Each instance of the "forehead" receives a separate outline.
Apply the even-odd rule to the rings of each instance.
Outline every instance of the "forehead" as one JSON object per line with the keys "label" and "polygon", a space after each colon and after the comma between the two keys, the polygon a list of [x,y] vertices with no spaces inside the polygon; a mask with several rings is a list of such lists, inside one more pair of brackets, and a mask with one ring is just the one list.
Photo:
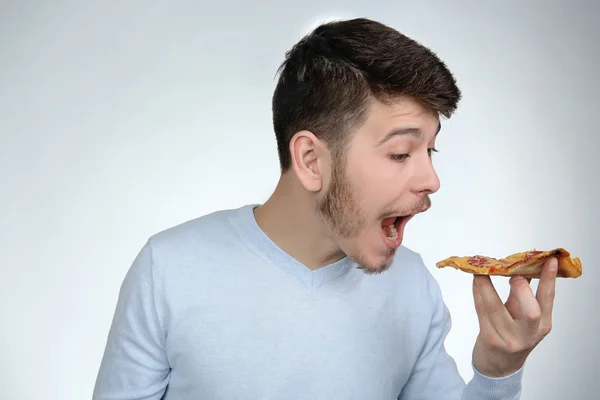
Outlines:
{"label": "forehead", "polygon": [[391,103],[385,104],[374,100],[370,102],[367,112],[366,118],[363,124],[358,130],[356,139],[363,141],[380,142],[385,139],[386,136],[395,131],[402,130],[408,131],[412,130],[416,131],[420,131],[424,139],[429,140],[433,138],[438,132],[440,126],[439,115],[435,112],[425,107],[420,103],[412,98],[402,97]]}

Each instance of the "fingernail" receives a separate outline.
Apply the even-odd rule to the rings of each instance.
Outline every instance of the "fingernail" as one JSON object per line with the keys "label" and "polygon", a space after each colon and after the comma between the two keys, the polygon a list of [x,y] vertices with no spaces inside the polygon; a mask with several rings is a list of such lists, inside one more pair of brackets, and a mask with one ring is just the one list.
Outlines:
{"label": "fingernail", "polygon": [[558,263],[557,259],[554,258],[550,261],[549,266],[549,270],[554,273],[555,272],[557,271],[558,267]]}

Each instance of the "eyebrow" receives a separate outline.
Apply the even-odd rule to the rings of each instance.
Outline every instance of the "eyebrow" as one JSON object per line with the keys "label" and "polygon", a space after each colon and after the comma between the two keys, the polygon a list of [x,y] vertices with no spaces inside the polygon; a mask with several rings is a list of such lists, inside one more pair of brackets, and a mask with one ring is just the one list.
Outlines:
{"label": "eyebrow", "polygon": [[[394,137],[399,136],[404,136],[409,135],[420,139],[423,135],[421,129],[417,128],[396,128],[387,133],[383,139],[378,142],[378,146],[382,145],[386,142]],[[438,128],[435,134],[437,136],[441,129],[441,123],[442,122],[438,123]]]}

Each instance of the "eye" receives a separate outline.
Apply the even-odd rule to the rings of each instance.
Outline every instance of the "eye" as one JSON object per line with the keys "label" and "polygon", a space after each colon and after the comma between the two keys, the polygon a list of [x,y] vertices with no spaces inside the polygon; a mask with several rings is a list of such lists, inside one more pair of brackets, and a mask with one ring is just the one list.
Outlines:
{"label": "eye", "polygon": [[408,154],[392,154],[390,157],[395,161],[401,162],[406,160],[409,156]]}
{"label": "eye", "polygon": [[434,148],[430,148],[429,150],[428,148],[428,153],[431,158],[433,152],[438,152],[438,150]]}

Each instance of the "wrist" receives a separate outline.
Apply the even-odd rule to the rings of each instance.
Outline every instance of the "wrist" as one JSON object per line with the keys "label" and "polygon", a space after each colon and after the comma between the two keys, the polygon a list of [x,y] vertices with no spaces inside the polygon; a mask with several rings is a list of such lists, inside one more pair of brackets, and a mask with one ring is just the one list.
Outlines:
{"label": "wrist", "polygon": [[504,365],[499,366],[487,364],[478,364],[473,360],[473,368],[481,375],[485,377],[490,378],[496,379],[503,378],[513,375],[518,372],[523,368],[524,364],[515,364],[510,366]]}
{"label": "wrist", "polygon": [[472,360],[473,366],[480,375],[491,378],[502,378],[514,374],[523,368],[528,354],[520,353],[508,353],[492,349],[488,349],[478,342],[474,347]]}

